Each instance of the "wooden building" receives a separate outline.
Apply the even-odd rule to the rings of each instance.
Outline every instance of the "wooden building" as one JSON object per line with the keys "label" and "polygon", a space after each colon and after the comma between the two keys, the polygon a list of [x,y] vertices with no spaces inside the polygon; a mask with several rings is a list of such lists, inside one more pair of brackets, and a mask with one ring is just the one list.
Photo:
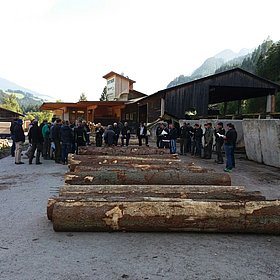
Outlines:
{"label": "wooden building", "polygon": [[10,136],[10,126],[12,121],[17,118],[24,117],[24,115],[17,112],[12,111],[4,108],[0,107],[0,138],[5,138]]}
{"label": "wooden building", "polygon": [[184,119],[189,112],[195,112],[196,115],[202,117],[208,117],[208,109],[210,104],[214,104],[231,101],[242,100],[259,97],[266,96],[267,98],[266,113],[273,113],[275,110],[275,100],[276,94],[280,89],[280,85],[255,75],[239,68],[236,68],[231,70],[226,71],[173,87],[164,89],[142,99],[138,103],[138,115],[139,121],[143,121],[149,123],[153,122],[165,113],[173,115],[180,119]]}
{"label": "wooden building", "polygon": [[[82,101],[75,103],[44,103],[41,107],[42,110],[53,110],[55,116],[72,121],[79,119],[79,118],[96,123],[100,122],[105,125],[120,121],[127,121],[134,131],[136,126],[139,122],[152,123],[165,116],[174,116],[172,118],[183,119],[191,112],[202,118],[206,118],[210,115],[208,109],[211,104],[261,97],[267,97],[266,112],[272,114],[275,110],[275,100],[276,94],[280,89],[280,85],[255,75],[239,68],[229,70],[170,88],[166,88],[148,96],[132,89],[128,90],[125,100],[105,101]],[[111,75],[117,76],[118,74],[111,72],[104,76],[110,80]],[[128,83],[135,82],[131,80]]]}

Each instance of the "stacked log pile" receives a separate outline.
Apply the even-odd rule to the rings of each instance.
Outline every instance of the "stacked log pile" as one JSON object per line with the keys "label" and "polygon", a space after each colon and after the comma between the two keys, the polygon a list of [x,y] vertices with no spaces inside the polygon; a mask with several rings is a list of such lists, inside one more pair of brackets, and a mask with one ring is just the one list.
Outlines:
{"label": "stacked log pile", "polygon": [[[250,192],[239,186],[231,186],[231,179],[228,173],[219,173],[191,164],[184,163],[176,156],[164,153],[158,153],[158,149],[144,147],[136,148],[138,153],[120,155],[118,148],[103,148],[85,147],[82,155],[69,155],[69,165],[70,171],[65,176],[65,185],[60,187],[59,196],[50,198],[48,202],[47,213],[55,231],[192,231],[215,232],[246,232],[280,234],[280,201],[268,201],[258,192]],[[152,154],[153,150],[157,154]]]}

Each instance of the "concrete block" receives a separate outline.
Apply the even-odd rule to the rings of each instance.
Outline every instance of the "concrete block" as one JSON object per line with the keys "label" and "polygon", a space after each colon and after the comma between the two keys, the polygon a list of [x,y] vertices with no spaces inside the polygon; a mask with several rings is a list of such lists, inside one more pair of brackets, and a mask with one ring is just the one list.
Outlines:
{"label": "concrete block", "polygon": [[264,119],[260,120],[247,119],[243,121],[244,138],[246,153],[249,160],[251,160],[268,165],[278,167],[280,168],[280,120],[273,120],[275,119],[267,120]]}
{"label": "concrete block", "polygon": [[250,160],[255,161],[261,163],[263,163],[261,148],[260,135],[259,125],[258,120],[248,119],[250,120],[243,120],[242,124],[244,133],[244,140],[247,158]]}

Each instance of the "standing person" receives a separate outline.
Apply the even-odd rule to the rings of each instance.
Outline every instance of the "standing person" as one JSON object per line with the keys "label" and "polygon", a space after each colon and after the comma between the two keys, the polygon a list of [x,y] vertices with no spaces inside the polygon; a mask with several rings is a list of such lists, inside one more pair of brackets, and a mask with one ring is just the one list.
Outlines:
{"label": "standing person", "polygon": [[124,145],[124,139],[126,139],[126,146],[130,145],[129,144],[131,130],[130,129],[127,122],[125,122],[121,132],[122,136],[121,134],[121,143],[123,147]]}
{"label": "standing person", "polygon": [[71,150],[71,145],[73,137],[73,133],[71,128],[70,127],[69,122],[67,119],[64,124],[61,127],[60,131],[61,137],[62,154],[61,161],[62,159],[62,164],[67,164],[68,162],[68,154]]}
{"label": "standing person", "polygon": [[211,159],[212,155],[213,137],[214,133],[214,129],[212,127],[212,123],[207,123],[205,127],[204,140],[204,158],[207,159]]}
{"label": "standing person", "polygon": [[200,125],[199,124],[195,124],[194,127],[193,144],[192,151],[192,155],[199,157],[201,157],[202,145],[203,131]]}
{"label": "standing person", "polygon": [[161,123],[157,126],[156,131],[156,137],[157,139],[156,144],[158,148],[162,148],[163,147],[162,144],[162,136],[161,134],[163,130],[163,123]]}
{"label": "standing person", "polygon": [[147,129],[146,125],[142,122],[141,121],[139,128],[138,126],[136,134],[138,138],[139,146],[142,146],[142,140],[143,138],[145,139],[145,143],[147,147],[148,145],[148,140]]}
{"label": "standing person", "polygon": [[113,126],[111,125],[110,124],[106,130],[105,129],[104,136],[104,141],[106,145],[110,147],[111,146],[114,144],[115,138],[115,133],[113,129]]}
{"label": "standing person", "polygon": [[166,123],[163,124],[163,129],[161,133],[162,141],[161,139],[162,143],[162,148],[170,149],[170,144],[169,131],[168,124]]}
{"label": "standing person", "polygon": [[102,147],[102,143],[103,139],[104,130],[101,124],[102,123],[98,123],[95,129],[95,133],[96,137],[95,135],[96,141],[96,147]]}
{"label": "standing person", "polygon": [[34,120],[33,123],[33,125],[29,132],[29,141],[32,145],[32,146],[29,159],[29,164],[32,164],[32,161],[36,150],[36,163],[37,165],[42,164],[40,161],[40,156],[42,151],[43,145],[43,137],[41,129],[38,125],[38,120]]}
{"label": "standing person", "polygon": [[87,124],[85,120],[81,123],[83,123],[84,128],[86,132],[86,145],[90,145],[90,128],[88,124]]}
{"label": "standing person", "polygon": [[116,146],[118,145],[118,141],[120,133],[120,129],[118,124],[116,123],[114,123],[113,126],[113,130],[115,134],[114,137],[114,145]]}
{"label": "standing person", "polygon": [[43,158],[46,160],[50,159],[50,142],[51,144],[50,135],[50,131],[51,123],[45,123],[43,127],[42,126],[43,143]]}
{"label": "standing person", "polygon": [[78,150],[79,146],[86,146],[86,131],[81,120],[80,122],[79,120],[78,125],[74,130],[74,134],[76,145],[76,154],[78,154]]}
{"label": "standing person", "polygon": [[217,160],[215,162],[219,164],[223,164],[224,162],[222,152],[222,148],[224,143],[225,129],[223,128],[223,124],[224,123],[220,122],[216,125],[216,128],[214,132],[215,138],[216,148]]}
{"label": "standing person", "polygon": [[226,168],[223,170],[226,172],[232,172],[232,168],[236,167],[235,166],[235,163],[234,152],[236,144],[237,138],[237,133],[233,124],[229,123],[227,125],[228,130],[227,131],[224,138],[225,140],[225,145],[224,143],[226,158]]}
{"label": "standing person", "polygon": [[56,120],[52,129],[52,140],[54,143],[55,149],[54,154],[55,152],[55,162],[57,163],[61,163],[61,136],[60,131],[62,120],[58,118]]}
{"label": "standing person", "polygon": [[25,163],[21,161],[21,156],[23,145],[23,144],[25,141],[25,137],[24,132],[22,126],[23,122],[22,119],[18,119],[13,129],[14,134],[15,148],[15,164],[23,164]]}
{"label": "standing person", "polygon": [[187,124],[188,123],[184,122],[180,129],[180,154],[183,155],[187,155],[187,143],[188,139],[187,141],[188,135]]}
{"label": "standing person", "polygon": [[12,141],[11,152],[11,156],[14,157],[15,157],[15,143],[14,128],[17,124],[18,118],[16,118],[11,122],[10,129],[10,134]]}
{"label": "standing person", "polygon": [[170,152],[171,154],[175,154],[176,152],[176,142],[178,134],[177,130],[172,123],[170,124],[169,125],[169,132],[170,148]]}
{"label": "standing person", "polygon": [[187,128],[186,126],[187,134],[187,152],[190,153],[191,153],[192,147],[192,143],[193,131],[193,127],[189,124],[191,123],[187,123]]}

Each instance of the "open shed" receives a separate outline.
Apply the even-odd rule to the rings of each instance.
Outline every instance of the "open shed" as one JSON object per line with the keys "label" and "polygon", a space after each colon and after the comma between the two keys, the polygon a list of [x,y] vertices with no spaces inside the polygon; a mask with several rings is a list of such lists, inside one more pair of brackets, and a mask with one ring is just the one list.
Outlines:
{"label": "open shed", "polygon": [[[280,85],[265,79],[239,68],[236,68],[209,76],[183,84],[171,88],[167,88],[147,97],[142,99],[139,103],[139,116],[142,116],[142,121],[146,118],[147,122],[152,122],[164,112],[174,115],[179,118],[185,118],[186,112],[195,111],[198,116],[208,117],[208,109],[209,105],[219,103],[238,100],[242,100],[259,97],[267,96],[266,113],[273,113],[275,110],[275,98],[276,94],[280,89]],[[157,117],[153,115],[157,112]]]}

